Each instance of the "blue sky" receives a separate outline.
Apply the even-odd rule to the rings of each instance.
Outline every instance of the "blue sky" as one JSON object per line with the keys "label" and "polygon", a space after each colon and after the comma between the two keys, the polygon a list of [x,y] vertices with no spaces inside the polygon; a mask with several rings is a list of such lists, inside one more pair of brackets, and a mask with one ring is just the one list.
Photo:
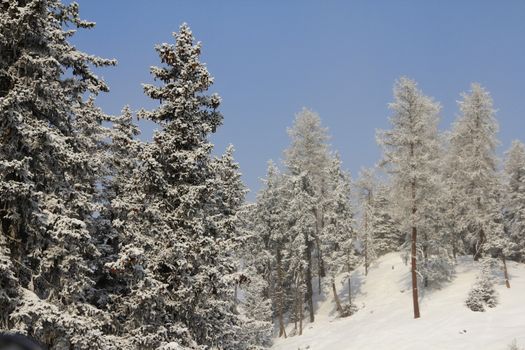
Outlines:
{"label": "blue sky", "polygon": [[[410,1],[252,0],[203,1],[147,0],[79,0],[82,18],[97,22],[95,29],[78,33],[74,41],[79,48],[90,53],[119,60],[118,66],[97,71],[110,84],[111,92],[98,98],[98,102],[107,113],[117,114],[126,103],[134,109],[155,107],[142,91],[141,83],[152,81],[148,67],[160,63],[153,48],[156,43],[173,42],[171,34],[184,21],[190,25],[197,39],[203,43],[203,58],[216,81],[213,88],[223,99],[224,124],[213,137],[217,153],[221,153],[229,143],[234,144],[245,182],[253,192],[260,188],[259,178],[264,176],[268,159],[280,160],[289,141],[286,131],[303,105],[317,111],[332,135],[331,144],[341,155],[344,165],[355,177],[361,166],[372,166],[381,156],[375,142],[375,130],[388,127],[388,104],[392,99],[392,85],[399,76],[406,75],[418,81],[421,89],[443,105],[441,128],[448,128],[458,111],[456,102],[473,81],[479,82],[490,91],[495,101],[500,128],[501,152],[510,145],[512,139],[525,139],[525,0],[492,1],[474,0]],[[141,123],[144,140],[151,136],[153,125]]]}

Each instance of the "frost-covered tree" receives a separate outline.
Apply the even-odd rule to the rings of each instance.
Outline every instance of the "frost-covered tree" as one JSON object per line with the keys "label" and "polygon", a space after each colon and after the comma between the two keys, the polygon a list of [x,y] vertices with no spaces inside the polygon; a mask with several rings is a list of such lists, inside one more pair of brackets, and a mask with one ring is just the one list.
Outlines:
{"label": "frost-covered tree", "polygon": [[270,258],[267,248],[266,236],[259,234],[256,229],[258,225],[257,220],[257,205],[254,203],[245,205],[241,213],[238,228],[242,233],[242,245],[240,251],[237,255],[240,260],[240,269],[238,275],[235,295],[237,304],[237,308],[243,321],[240,336],[244,339],[240,342],[248,349],[261,349],[270,345],[273,332],[272,313],[272,302],[269,290],[270,284],[268,269],[271,269]]}
{"label": "frost-covered tree", "polygon": [[[119,238],[123,224],[130,213],[130,203],[126,201],[128,195],[128,191],[132,188],[133,173],[136,171],[139,164],[139,156],[143,143],[135,138],[141,133],[138,127],[133,121],[133,115],[129,107],[127,106],[123,108],[121,115],[111,119],[112,124],[112,128],[110,132],[110,143],[108,147],[108,153],[107,162],[108,174],[102,180],[102,189],[105,195],[102,197],[103,203],[100,216],[103,221],[102,229],[104,234],[100,235],[99,249],[103,252],[104,257],[101,262],[105,263],[114,259],[118,251],[119,243]],[[102,273],[103,279],[107,278],[106,271]],[[102,287],[106,287],[104,281],[101,281]]]}
{"label": "frost-covered tree", "polygon": [[418,247],[418,253],[420,256],[420,263],[418,269],[419,275],[424,287],[428,287],[437,286],[442,283],[450,280],[455,268],[454,251],[452,242],[451,226],[453,225],[449,222],[448,214],[450,195],[450,189],[447,185],[448,174],[444,171],[445,153],[444,147],[445,143],[442,136],[437,134],[435,146],[432,151],[432,156],[434,160],[429,166],[434,169],[428,173],[427,192],[428,200],[424,201],[418,210],[421,218],[420,225],[421,223],[420,247]]}
{"label": "frost-covered tree", "polygon": [[358,198],[361,208],[360,239],[362,247],[362,253],[364,261],[365,275],[368,275],[368,270],[372,262],[377,258],[376,245],[372,223],[373,217],[372,219],[373,212],[376,181],[373,169],[362,169],[357,183],[358,193]]}
{"label": "frost-covered tree", "polygon": [[465,302],[466,306],[473,311],[480,312],[485,312],[485,306],[492,308],[498,304],[497,293],[494,287],[494,279],[492,273],[495,263],[494,259],[490,258],[485,258],[480,261],[480,271],[471,289]]}
{"label": "frost-covered tree", "polygon": [[457,212],[456,204],[458,201],[458,196],[461,194],[454,191],[456,184],[452,175],[455,171],[454,156],[450,150],[452,146],[450,141],[451,133],[447,132],[443,138],[443,149],[442,166],[440,171],[441,179],[441,186],[438,199],[441,203],[442,208],[441,212],[438,212],[442,224],[441,228],[444,236],[446,236],[446,240],[451,247],[453,259],[456,261],[459,254],[464,254],[466,250],[464,246],[464,242],[460,233],[455,223]]}
{"label": "frost-covered tree", "polygon": [[122,109],[121,115],[112,119],[112,125],[110,151],[111,160],[110,164],[111,168],[111,177],[108,181],[107,188],[110,193],[111,200],[127,190],[125,188],[138,165],[139,154],[142,148],[142,144],[137,138],[140,134],[140,130],[133,120],[133,114],[128,105]]}
{"label": "frost-covered tree", "polygon": [[472,84],[470,93],[463,94],[463,99],[459,104],[461,114],[454,123],[450,139],[450,170],[451,190],[455,195],[454,213],[453,218],[456,229],[467,247],[469,253],[473,254],[475,260],[479,259],[485,251],[485,244],[494,238],[503,235],[503,224],[499,199],[499,181],[497,169],[496,147],[498,143],[496,136],[498,128],[492,99],[487,91],[478,84]]}
{"label": "frost-covered tree", "polygon": [[154,134],[152,142],[144,146],[140,154],[140,166],[134,173],[133,184],[122,199],[129,203],[130,213],[123,225],[118,259],[107,266],[116,279],[126,278],[129,290],[127,294],[115,296],[118,317],[124,321],[122,325],[134,338],[134,347],[149,349],[175,341],[189,347],[200,346],[235,349],[240,347],[238,332],[242,324],[239,316],[234,310],[234,289],[237,266],[233,254],[238,245],[235,227],[236,217],[244,196],[244,188],[240,182],[237,166],[233,163],[229,151],[224,157],[214,160],[210,154],[213,146],[207,138],[222,123],[222,115],[217,111],[220,101],[219,96],[206,94],[213,81],[205,66],[199,59],[201,49],[200,44],[195,44],[190,28],[184,23],[176,35],[176,45],[164,44],[155,47],[164,66],[150,68],[159,85],[144,85],[145,94],[160,102],[160,106],[152,111],[141,111],[139,116],[157,123],[161,129]]}
{"label": "frost-covered tree", "polygon": [[316,235],[316,217],[310,213],[315,204],[315,200],[313,194],[312,184],[309,177],[306,172],[296,175],[288,175],[284,184],[287,186],[288,200],[286,204],[286,220],[288,227],[287,233],[289,237],[289,243],[287,246],[287,255],[289,260],[288,271],[293,287],[293,294],[295,297],[294,316],[294,320],[299,323],[299,334],[302,334],[302,325],[304,304],[303,301],[306,301],[309,313],[310,322],[314,322],[314,309],[312,284],[312,253],[314,250],[315,239],[321,238]]}
{"label": "frost-covered tree", "polygon": [[[217,191],[218,196],[215,200],[218,206],[216,221],[223,231],[230,233],[230,239],[235,240],[230,248],[231,252],[223,257],[222,264],[229,264],[242,265],[237,274],[233,276],[235,283],[236,310],[239,314],[239,328],[236,335],[238,339],[235,349],[261,349],[267,347],[271,342],[272,327],[271,318],[271,300],[263,293],[268,285],[263,276],[264,271],[265,255],[253,254],[259,251],[260,246],[252,244],[261,242],[250,240],[255,235],[245,221],[248,208],[240,206],[244,201],[244,197],[247,191],[241,180],[241,175],[239,171],[239,166],[234,160],[233,156],[234,148],[230,145],[223,156],[216,160],[214,172],[220,181]],[[239,249],[245,253],[238,253]],[[242,293],[240,299],[238,293]],[[251,244],[247,244],[249,240]]]}
{"label": "frost-covered tree", "polygon": [[268,287],[267,283],[254,266],[250,265],[251,261],[245,261],[246,266],[242,273],[241,277],[246,280],[240,282],[240,286],[243,296],[239,303],[238,309],[241,315],[242,327],[239,333],[241,348],[253,350],[268,348],[271,344],[273,330],[271,300],[264,296],[264,290]]}
{"label": "frost-covered tree", "polygon": [[263,274],[268,284],[268,289],[265,293],[266,296],[271,298],[274,316],[277,320],[279,331],[279,337],[283,336],[286,337],[285,319],[286,303],[287,295],[286,290],[287,272],[288,270],[284,260],[285,248],[290,239],[286,233],[288,225],[286,214],[287,214],[285,189],[283,185],[283,177],[279,172],[274,163],[270,161],[268,165],[267,175],[264,181],[264,187],[258,194],[253,216],[254,226],[254,232],[260,236],[259,243],[260,241],[259,251],[264,252],[262,257],[264,266]]}
{"label": "frost-covered tree", "polygon": [[81,52],[68,42],[76,30],[67,28],[91,28],[95,24],[79,19],[77,3],[66,5],[57,0],[38,1],[20,0],[0,3],[0,230],[2,326],[11,330],[27,333],[52,349],[107,349],[118,348],[122,343],[116,338],[110,339],[102,330],[112,327],[109,315],[90,304],[95,292],[94,262],[99,255],[95,242],[98,201],[96,188],[99,170],[92,151],[100,151],[102,114],[94,105],[92,100],[83,101],[84,95],[108,91],[107,85],[90,70],[91,66],[109,66],[115,62]]}
{"label": "frost-covered tree", "polygon": [[[306,176],[302,184],[309,184],[304,189],[312,199],[312,207],[304,209],[313,216],[314,230],[307,229],[312,235],[306,239],[308,255],[310,256],[305,276],[305,282],[307,290],[306,297],[311,299],[313,295],[312,281],[314,264],[313,257],[317,265],[317,274],[319,278],[319,289],[321,285],[321,279],[325,274],[322,248],[320,237],[324,222],[324,207],[327,202],[327,173],[331,156],[328,141],[327,129],[322,126],[319,115],[307,109],[303,109],[296,117],[294,124],[288,131],[292,143],[285,152],[285,164],[290,176]],[[314,322],[314,313],[310,308],[310,321]]]}
{"label": "frost-covered tree", "polygon": [[414,81],[406,78],[402,78],[395,84],[394,91],[395,101],[389,105],[394,113],[390,119],[392,129],[378,133],[378,142],[383,147],[384,153],[383,165],[391,177],[392,189],[395,193],[396,205],[403,230],[411,231],[411,266],[414,318],[420,317],[418,294],[417,262],[418,252],[425,243],[425,235],[431,234],[423,229],[427,224],[426,207],[432,205],[434,189],[433,178],[436,168],[435,163],[438,139],[437,132],[439,105],[420,91]]}
{"label": "frost-covered tree", "polygon": [[508,232],[511,240],[517,247],[510,255],[521,260],[525,258],[525,147],[521,141],[514,140],[511,147],[506,154],[506,160],[504,169],[505,181],[505,219]]}
{"label": "frost-covered tree", "polygon": [[[96,294],[92,300],[100,300],[107,292],[104,284],[99,283],[102,277],[105,262],[112,257],[115,240],[114,230],[112,226],[111,201],[114,197],[114,191],[108,183],[112,183],[114,188],[116,181],[123,180],[115,175],[115,156],[112,146],[113,131],[104,125],[113,119],[96,106],[94,98],[90,96],[79,112],[73,123],[73,127],[79,138],[79,147],[89,155],[88,161],[92,170],[83,179],[82,184],[77,183],[77,188],[83,187],[85,191],[92,194],[92,209],[85,209],[87,224],[93,228],[92,236],[95,240],[95,244],[100,253],[94,272],[96,276]],[[88,216],[88,211],[96,214]]]}
{"label": "frost-covered tree", "polygon": [[370,222],[375,249],[377,255],[382,255],[393,251],[397,251],[405,241],[405,236],[400,232],[398,223],[393,218],[392,213],[391,200],[389,197],[389,188],[386,184],[378,183],[375,189],[371,214]]}
{"label": "frost-covered tree", "polygon": [[[357,256],[355,256],[354,242],[356,237],[355,228],[354,212],[351,203],[351,180],[349,174],[341,169],[341,161],[337,155],[331,162],[329,170],[329,185],[328,190],[330,194],[330,205],[326,207],[325,214],[325,224],[323,228],[322,238],[323,250],[326,252],[325,257],[325,265],[337,310],[341,316],[348,316],[349,307],[344,307],[338,295],[336,283],[336,276],[340,273],[345,273],[345,277],[350,287],[350,274],[357,263]],[[351,289],[347,291],[351,296]]]}
{"label": "frost-covered tree", "polygon": [[[286,254],[288,262],[288,269],[287,274],[290,279],[290,289],[288,293],[293,301],[290,311],[290,321],[294,322],[294,328],[293,333],[288,335],[302,335],[304,314],[304,302],[306,291],[305,274],[308,268],[307,255],[307,249],[308,245],[305,241],[305,236],[301,230],[298,229],[302,226],[296,221],[296,225],[292,226],[291,235],[290,240],[286,247]],[[301,221],[310,216],[304,216],[297,221]],[[301,192],[298,188],[298,200],[301,196]]]}

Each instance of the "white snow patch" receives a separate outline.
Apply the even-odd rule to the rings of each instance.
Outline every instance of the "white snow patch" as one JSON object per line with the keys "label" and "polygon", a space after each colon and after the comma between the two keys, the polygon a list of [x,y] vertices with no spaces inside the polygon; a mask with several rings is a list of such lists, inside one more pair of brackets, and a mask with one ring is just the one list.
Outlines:
{"label": "white snow patch", "polygon": [[[348,318],[338,319],[334,304],[328,289],[324,291],[324,297],[318,300],[316,311],[316,321],[312,324],[306,324],[302,336],[295,336],[284,339],[275,339],[272,349],[279,350],[305,349],[314,350],[345,350],[349,349],[370,350],[421,350],[483,349],[488,350],[505,350],[515,338],[519,346],[525,346],[525,265],[512,262],[508,263],[511,286],[510,290],[506,288],[502,276],[496,286],[499,302],[495,309],[489,309],[485,312],[473,312],[466,307],[464,302],[478,272],[477,263],[472,262],[472,257],[461,257],[458,262],[456,278],[438,290],[423,291],[420,302],[421,319],[413,319],[409,267],[405,265],[399,253],[391,253],[380,258],[370,269],[368,276],[364,276],[362,269],[355,271],[352,277],[355,296],[354,300],[359,309],[355,314]],[[338,283],[342,300],[347,301],[346,290]]]}

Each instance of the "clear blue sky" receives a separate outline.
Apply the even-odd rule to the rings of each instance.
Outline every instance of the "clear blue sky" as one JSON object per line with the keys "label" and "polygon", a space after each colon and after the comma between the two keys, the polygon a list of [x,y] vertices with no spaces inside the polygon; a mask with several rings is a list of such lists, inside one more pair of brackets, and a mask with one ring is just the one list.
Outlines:
{"label": "clear blue sky", "polygon": [[[375,143],[375,129],[388,127],[388,104],[392,99],[392,85],[399,76],[406,75],[418,81],[421,88],[443,105],[441,127],[447,129],[457,114],[456,102],[473,81],[480,82],[493,94],[500,127],[501,152],[509,146],[512,139],[524,140],[525,122],[525,0],[489,1],[475,0],[409,1],[251,0],[207,1],[143,0],[79,0],[82,18],[98,22],[94,30],[80,32],[74,40],[78,47],[90,53],[118,59],[119,66],[98,71],[109,83],[111,92],[97,100],[107,113],[117,114],[125,103],[136,109],[155,106],[142,92],[141,82],[152,82],[148,67],[160,63],[153,48],[156,43],[173,42],[171,34],[183,22],[189,23],[197,39],[203,43],[203,59],[215,79],[214,89],[223,97],[224,124],[212,139],[219,154],[230,143],[234,144],[245,182],[254,191],[260,187],[259,177],[264,177],[267,159],[279,160],[288,142],[286,128],[292,124],[295,113],[305,106],[317,111],[332,135],[332,147],[340,152],[345,166],[355,178],[360,166],[372,166],[381,155]],[[144,140],[151,136],[152,124],[142,124]]]}

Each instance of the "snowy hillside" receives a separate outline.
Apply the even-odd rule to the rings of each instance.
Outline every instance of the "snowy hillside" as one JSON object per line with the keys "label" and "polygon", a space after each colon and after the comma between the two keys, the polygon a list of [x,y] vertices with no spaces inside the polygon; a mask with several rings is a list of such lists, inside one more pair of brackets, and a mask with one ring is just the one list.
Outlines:
{"label": "snowy hillside", "polygon": [[[344,350],[348,349],[371,350],[391,349],[400,350],[430,350],[473,349],[494,350],[505,349],[516,338],[518,345],[525,346],[525,265],[511,262],[508,267],[511,278],[511,289],[506,289],[502,278],[496,286],[499,298],[499,306],[484,312],[472,312],[464,306],[464,301],[477,273],[477,267],[470,256],[460,259],[455,279],[440,290],[424,291],[421,298],[421,318],[417,320],[412,319],[412,312],[409,267],[404,265],[399,253],[392,253],[382,257],[373,265],[366,279],[361,269],[354,272],[353,279],[354,299],[359,308],[359,312],[348,318],[338,319],[333,301],[327,287],[317,304],[315,323],[306,325],[303,335],[276,340],[272,349],[293,350]],[[341,292],[341,298],[346,301],[347,295]]]}

